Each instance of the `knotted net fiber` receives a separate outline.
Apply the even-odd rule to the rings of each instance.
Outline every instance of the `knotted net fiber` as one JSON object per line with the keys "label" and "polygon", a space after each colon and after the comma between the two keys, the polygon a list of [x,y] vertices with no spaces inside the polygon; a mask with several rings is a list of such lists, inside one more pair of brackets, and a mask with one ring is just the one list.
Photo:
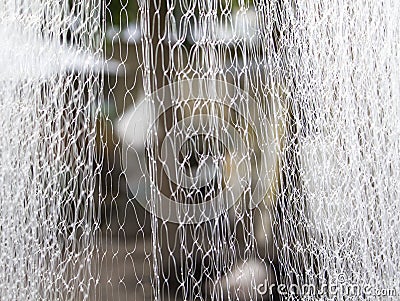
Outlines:
{"label": "knotted net fiber", "polygon": [[400,196],[400,2],[392,0],[246,0],[29,0],[0,0],[0,300],[360,300],[397,300],[400,293]]}

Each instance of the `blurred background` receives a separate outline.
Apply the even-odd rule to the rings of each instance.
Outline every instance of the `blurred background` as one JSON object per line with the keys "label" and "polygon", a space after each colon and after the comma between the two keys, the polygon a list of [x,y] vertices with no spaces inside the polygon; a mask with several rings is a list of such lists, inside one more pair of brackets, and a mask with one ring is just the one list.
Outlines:
{"label": "blurred background", "polygon": [[[269,119],[277,112],[283,87],[271,86],[265,66],[279,66],[279,50],[269,54],[259,38],[262,34],[258,26],[264,22],[262,15],[256,14],[254,3],[245,1],[180,1],[139,3],[133,0],[110,0],[106,4],[104,51],[106,60],[104,76],[104,91],[98,123],[98,148],[101,171],[99,186],[101,205],[101,251],[99,255],[100,283],[95,300],[153,300],[156,296],[163,300],[270,300],[273,296],[256,294],[253,288],[263,282],[275,283],[279,271],[272,233],[276,190],[271,188],[265,202],[252,212],[236,207],[218,219],[204,225],[190,226],[176,224],[154,219],[136,200],[137,194],[144,194],[145,188],[132,192],[127,180],[128,175],[122,157],[131,155],[124,146],[142,141],[143,129],[135,120],[141,121],[148,112],[138,109],[145,98],[145,94],[177,80],[213,76],[224,80],[244,90],[262,104]],[[269,33],[269,43],[278,48],[278,35]],[[142,142],[142,148],[135,146],[139,156],[146,156],[146,145]],[[172,121],[172,115],[163,115],[167,127]],[[142,171],[138,169],[133,177],[140,178]],[[212,245],[227,239],[216,248]],[[144,37],[144,26],[150,26]],[[276,30],[275,25],[270,25],[271,30]]]}
{"label": "blurred background", "polygon": [[[0,210],[0,268],[0,300],[265,300],[303,300],[303,292],[294,292],[287,298],[276,293],[278,284],[312,286],[323,289],[342,274],[352,283],[380,288],[399,287],[399,251],[396,231],[399,227],[399,148],[398,37],[400,4],[388,1],[196,0],[28,0],[0,0]],[[193,222],[193,218],[207,212],[185,210],[207,202],[215,196],[214,218]],[[185,99],[185,93],[194,91],[181,83],[197,79],[205,81],[206,96]],[[177,203],[179,221],[159,217],[157,209],[172,209],[166,199]],[[311,299],[337,297],[329,292],[310,292]],[[163,142],[173,142],[182,141],[180,150],[163,148]],[[170,178],[179,172],[187,177],[174,183]],[[162,114],[156,119],[152,106],[161,108]],[[226,147],[220,137],[228,137]],[[221,90],[216,81],[225,82]],[[353,298],[369,298],[365,294]],[[181,89],[173,90],[175,82]]]}

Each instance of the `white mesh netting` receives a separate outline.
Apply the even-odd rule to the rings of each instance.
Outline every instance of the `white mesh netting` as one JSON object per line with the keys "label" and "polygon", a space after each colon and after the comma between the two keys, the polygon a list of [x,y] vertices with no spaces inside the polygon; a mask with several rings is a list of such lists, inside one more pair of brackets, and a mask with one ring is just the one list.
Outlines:
{"label": "white mesh netting", "polygon": [[397,300],[400,290],[400,243],[397,232],[400,227],[400,70],[400,2],[393,1],[227,0],[145,0],[69,0],[2,0],[0,10],[0,300]]}
{"label": "white mesh netting", "polygon": [[102,69],[99,32],[101,28],[100,7],[96,1],[82,1],[73,5],[67,1],[21,1],[0,1],[0,142],[0,300],[87,300],[90,285],[94,283],[90,264],[96,240],[93,223],[95,178],[94,165],[95,129],[94,125],[97,99],[100,90],[98,75]]}

